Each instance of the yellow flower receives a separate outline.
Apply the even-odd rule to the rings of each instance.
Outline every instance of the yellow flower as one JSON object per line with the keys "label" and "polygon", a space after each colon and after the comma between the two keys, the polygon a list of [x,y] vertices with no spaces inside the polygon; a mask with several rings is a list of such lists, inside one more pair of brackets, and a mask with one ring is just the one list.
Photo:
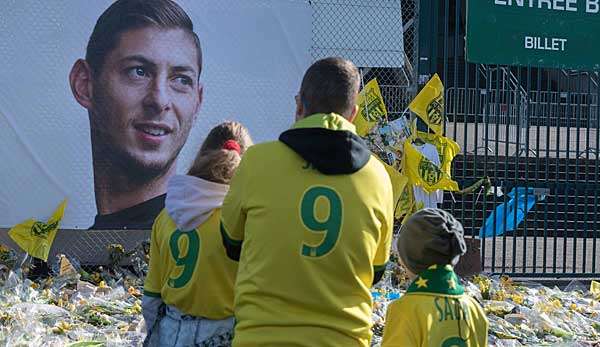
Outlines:
{"label": "yellow flower", "polygon": [[52,332],[56,334],[63,334],[67,331],[68,331],[72,329],[72,325],[63,321],[62,321],[58,323],[52,328]]}
{"label": "yellow flower", "polygon": [[132,307],[132,312],[135,314],[140,314],[142,312],[142,308],[140,304],[136,301],[136,302]]}
{"label": "yellow flower", "polygon": [[90,277],[90,278],[94,283],[98,283],[103,280],[102,279],[101,275],[97,272],[94,272]]}
{"label": "yellow flower", "polygon": [[511,278],[505,275],[504,275],[500,277],[500,282],[501,286],[510,288],[513,287],[514,284]]}
{"label": "yellow flower", "polygon": [[131,286],[128,289],[128,293],[133,296],[140,296],[141,294],[141,292],[137,289]]}
{"label": "yellow flower", "polygon": [[551,305],[555,308],[558,309],[563,307],[562,304],[559,299],[555,299],[551,301]]}
{"label": "yellow flower", "polygon": [[522,305],[524,301],[524,297],[522,295],[518,294],[514,294],[510,296],[513,302],[519,305]]}
{"label": "yellow flower", "polygon": [[507,293],[503,290],[502,289],[492,292],[491,297],[492,300],[499,301],[505,301],[507,297]]}

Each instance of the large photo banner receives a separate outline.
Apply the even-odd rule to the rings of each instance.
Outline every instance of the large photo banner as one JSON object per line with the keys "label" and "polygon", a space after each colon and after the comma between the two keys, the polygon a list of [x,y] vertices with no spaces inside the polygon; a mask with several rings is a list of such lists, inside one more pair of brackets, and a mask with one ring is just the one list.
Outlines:
{"label": "large photo banner", "polygon": [[[248,128],[255,142],[273,140],[294,122],[295,100],[303,72],[310,63],[312,19],[309,2],[301,0],[178,0],[191,20],[197,39],[185,30],[144,27],[115,34],[118,23],[109,23],[93,31],[101,15],[112,4],[110,0],[82,1],[78,0],[54,1],[21,0],[4,2],[0,17],[0,228],[8,228],[29,218],[45,219],[66,198],[67,203],[60,227],[74,229],[147,229],[163,206],[168,178],[177,173],[185,173],[209,129],[226,120],[240,121]],[[165,21],[178,21],[172,16],[166,16]]]}

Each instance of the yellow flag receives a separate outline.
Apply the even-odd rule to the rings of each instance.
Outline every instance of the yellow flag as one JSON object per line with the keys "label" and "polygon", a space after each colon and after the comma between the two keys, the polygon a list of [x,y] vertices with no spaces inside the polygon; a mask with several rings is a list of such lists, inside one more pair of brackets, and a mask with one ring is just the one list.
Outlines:
{"label": "yellow flag", "polygon": [[409,105],[409,109],[416,114],[438,135],[443,135],[444,113],[444,87],[438,75],[435,74]]}
{"label": "yellow flag", "polygon": [[450,177],[451,175],[451,165],[454,158],[460,151],[460,146],[454,141],[452,139],[434,134],[422,132],[418,132],[417,136],[425,142],[431,144],[435,146],[439,155],[440,161],[440,169]]}
{"label": "yellow flag", "polygon": [[77,274],[77,270],[75,268],[65,255],[60,254],[59,269],[59,275],[62,276],[73,275]]}
{"label": "yellow flag", "polygon": [[403,170],[410,182],[415,185],[423,188],[426,192],[430,193],[436,190],[456,191],[459,190],[458,184],[454,181],[436,165],[422,155],[418,150],[414,148],[410,141],[405,141],[404,145]]}
{"label": "yellow flag", "polygon": [[16,225],[7,232],[11,238],[16,243],[26,252],[33,257],[47,261],[48,255],[66,207],[67,200],[64,200],[58,207],[46,223],[30,219]]}
{"label": "yellow flag", "polygon": [[393,194],[394,205],[396,205],[400,197],[401,189],[403,189],[403,184],[402,186],[404,176],[401,175],[400,172],[393,167],[389,165],[375,155],[374,156],[384,167],[390,178],[391,184],[392,184]]}
{"label": "yellow flag", "polygon": [[590,292],[596,297],[600,296],[600,282],[595,281],[591,281],[590,286]]}
{"label": "yellow flag", "polygon": [[405,175],[401,175],[402,178],[400,192],[401,190],[400,197],[395,207],[395,218],[400,219],[404,216],[412,214],[415,202],[414,197],[413,188],[408,179]]}
{"label": "yellow flag", "polygon": [[394,215],[395,219],[399,219],[413,210],[414,204],[414,200],[412,188],[407,177],[401,173],[395,168],[387,164],[376,156],[375,156],[384,166],[392,183],[394,206]]}
{"label": "yellow flag", "polygon": [[376,124],[378,119],[383,117],[387,117],[387,112],[383,98],[378,84],[376,79],[373,79],[365,85],[363,89],[358,95],[357,104],[359,108],[358,113],[354,121],[357,133],[360,136],[365,136],[372,128]]}

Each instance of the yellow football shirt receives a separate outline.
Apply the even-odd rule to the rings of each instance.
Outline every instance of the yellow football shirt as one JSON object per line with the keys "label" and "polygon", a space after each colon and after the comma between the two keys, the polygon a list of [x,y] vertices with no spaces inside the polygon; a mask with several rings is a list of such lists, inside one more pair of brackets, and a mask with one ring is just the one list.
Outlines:
{"label": "yellow football shirt", "polygon": [[166,304],[174,306],[185,314],[212,319],[223,319],[233,315],[233,286],[237,269],[237,263],[226,256],[219,230],[220,209],[215,209],[209,218],[194,230],[181,232],[164,208],[157,218],[153,226],[151,238],[149,270],[145,281],[144,294],[150,296],[161,297]]}
{"label": "yellow football shirt", "polygon": [[391,303],[388,307],[382,347],[403,347],[407,346],[422,347],[430,346],[449,347],[464,347],[487,346],[488,330],[488,320],[481,306],[472,298],[465,294],[458,278],[449,266],[434,266],[418,276],[404,296]]}
{"label": "yellow football shirt", "polygon": [[[248,149],[230,185],[230,189],[223,205],[222,225],[225,242],[238,245],[243,242],[235,291],[235,314],[237,322],[233,347],[260,346],[304,346],[308,347],[347,346],[368,346],[371,336],[372,299],[370,293],[374,272],[385,266],[388,260],[393,224],[393,193],[389,177],[382,164],[371,155],[364,167],[352,174],[326,175],[313,168],[297,153],[280,141],[255,145]],[[313,128],[340,129],[354,132],[354,126],[343,118],[332,114],[312,116],[296,123],[295,128]]]}

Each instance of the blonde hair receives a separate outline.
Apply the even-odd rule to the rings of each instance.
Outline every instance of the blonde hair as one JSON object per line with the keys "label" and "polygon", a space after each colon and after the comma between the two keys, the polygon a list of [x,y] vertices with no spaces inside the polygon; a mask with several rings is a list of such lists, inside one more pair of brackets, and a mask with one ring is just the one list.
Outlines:
{"label": "blonde hair", "polygon": [[[228,185],[241,160],[241,156],[253,143],[248,131],[241,123],[229,121],[220,124],[213,128],[207,136],[195,158],[188,172],[189,175],[204,179],[210,181]],[[240,148],[240,154],[235,150],[222,148],[227,140],[232,140],[238,143]]]}

